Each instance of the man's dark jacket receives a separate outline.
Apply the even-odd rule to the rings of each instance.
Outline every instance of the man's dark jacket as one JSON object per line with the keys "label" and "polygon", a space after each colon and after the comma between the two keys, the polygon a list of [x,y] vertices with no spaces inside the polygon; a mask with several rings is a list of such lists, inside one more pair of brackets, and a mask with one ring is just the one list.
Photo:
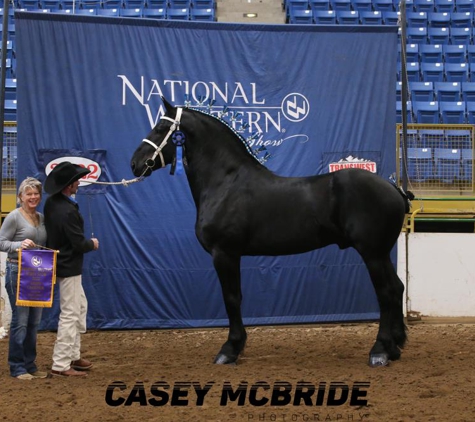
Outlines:
{"label": "man's dark jacket", "polygon": [[94,248],[94,242],[90,239],[86,239],[84,235],[84,222],[77,205],[60,192],[49,197],[46,201],[44,208],[45,225],[47,233],[47,247],[53,249],[60,251],[57,257],[57,268],[56,273],[58,277],[69,277],[82,274],[83,258],[84,253],[91,252]]}

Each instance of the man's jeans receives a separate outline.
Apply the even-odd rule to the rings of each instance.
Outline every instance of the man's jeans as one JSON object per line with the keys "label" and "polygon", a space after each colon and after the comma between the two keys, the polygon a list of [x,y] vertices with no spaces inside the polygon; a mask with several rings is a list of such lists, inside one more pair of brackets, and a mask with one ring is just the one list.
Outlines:
{"label": "man's jeans", "polygon": [[42,308],[32,307],[16,306],[17,279],[18,277],[18,265],[8,261],[6,266],[5,287],[8,294],[12,310],[12,317],[9,336],[9,349],[8,360],[11,376],[16,377],[19,375],[27,373],[33,373],[37,371],[37,367],[35,362],[36,358],[37,328],[41,320]]}

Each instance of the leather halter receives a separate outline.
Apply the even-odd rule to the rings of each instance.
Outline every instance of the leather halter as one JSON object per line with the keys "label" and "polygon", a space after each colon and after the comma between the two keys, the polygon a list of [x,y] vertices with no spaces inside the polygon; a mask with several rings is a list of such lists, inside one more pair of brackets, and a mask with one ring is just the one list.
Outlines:
{"label": "leather halter", "polygon": [[143,139],[142,142],[148,143],[150,145],[155,149],[153,156],[145,161],[146,170],[154,168],[156,156],[160,157],[162,167],[165,167],[165,163],[162,151],[166,145],[170,137],[175,130],[179,130],[180,123],[182,115],[183,109],[178,107],[175,119],[166,116],[162,116],[160,120],[164,119],[172,122],[168,132],[159,146],[147,139]]}

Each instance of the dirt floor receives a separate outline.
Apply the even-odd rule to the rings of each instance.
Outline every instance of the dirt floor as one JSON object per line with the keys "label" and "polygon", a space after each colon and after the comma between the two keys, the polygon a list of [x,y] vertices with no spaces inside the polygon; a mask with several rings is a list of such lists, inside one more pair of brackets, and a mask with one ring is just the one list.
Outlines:
{"label": "dirt floor", "polygon": [[[367,355],[376,335],[377,327],[375,323],[344,325],[248,328],[248,344],[244,355],[235,366],[218,366],[211,362],[228,334],[226,329],[150,331],[93,331],[83,335],[83,357],[93,360],[94,366],[86,379],[47,378],[30,381],[20,381],[10,377],[6,360],[8,339],[0,339],[0,421],[163,421],[167,422],[198,421],[430,421],[475,421],[475,324],[439,324],[416,323],[409,326],[409,341],[401,360],[383,368],[372,369],[367,366]],[[41,370],[50,370],[55,333],[40,332],[38,342],[38,365]]]}

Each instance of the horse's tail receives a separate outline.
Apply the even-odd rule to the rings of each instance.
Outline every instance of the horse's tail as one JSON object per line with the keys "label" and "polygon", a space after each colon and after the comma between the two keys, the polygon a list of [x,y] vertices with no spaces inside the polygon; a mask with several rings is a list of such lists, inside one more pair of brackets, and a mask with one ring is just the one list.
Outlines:
{"label": "horse's tail", "polygon": [[405,213],[409,212],[411,208],[411,202],[415,197],[415,195],[410,191],[404,191],[404,189],[396,184],[394,176],[391,176],[390,179],[391,183],[398,191],[403,198],[405,202]]}

